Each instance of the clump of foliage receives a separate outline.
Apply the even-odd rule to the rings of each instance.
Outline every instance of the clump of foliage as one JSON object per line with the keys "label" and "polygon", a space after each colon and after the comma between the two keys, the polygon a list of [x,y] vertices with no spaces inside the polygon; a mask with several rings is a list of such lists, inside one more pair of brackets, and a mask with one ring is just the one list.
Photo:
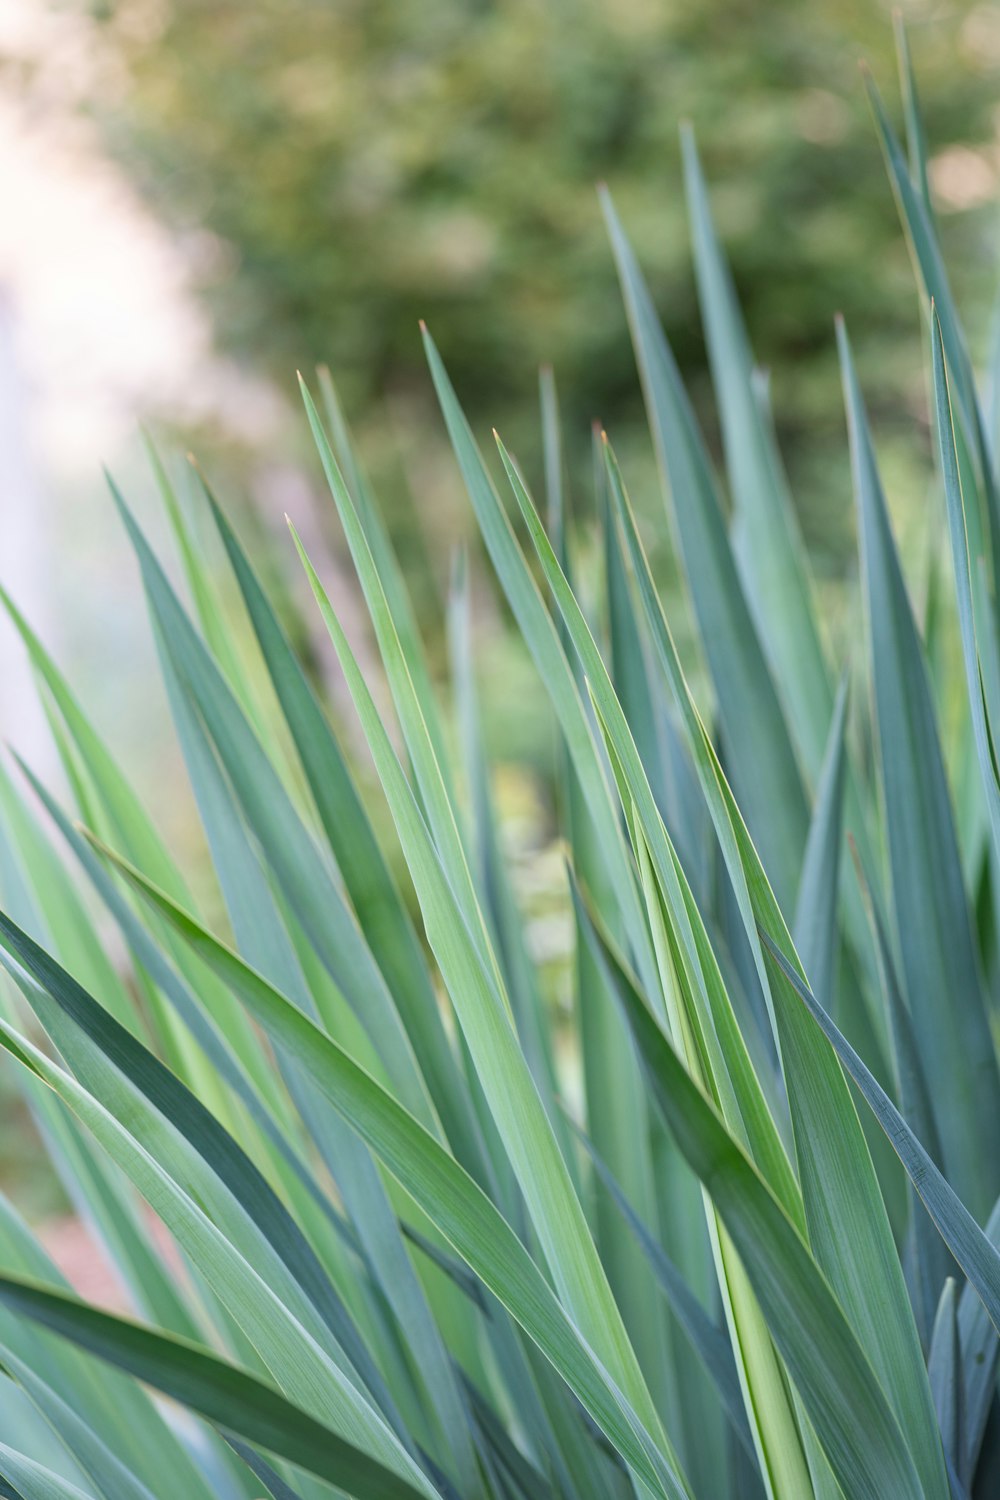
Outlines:
{"label": "clump of foliage", "polygon": [[[21,791],[3,777],[0,948],[9,979],[0,1030],[56,1167],[118,1269],[139,1322],[81,1303],[8,1203],[0,1203],[0,1473],[6,1495],[34,1497],[316,1497],[334,1489],[366,1500],[768,1496],[895,1500],[995,1494],[1000,1257],[1000,1082],[996,1046],[1000,679],[995,590],[1000,552],[995,406],[978,391],[938,250],[916,115],[908,113],[909,165],[874,94],[876,123],[925,294],[941,521],[948,534],[921,639],[897,555],[846,331],[838,329],[860,536],[867,692],[848,692],[829,659],[772,431],[690,136],[683,145],[701,298],[734,502],[732,525],[640,269],[608,196],[604,207],[712,695],[697,706],[661,605],[626,484],[606,437],[596,442],[595,483],[603,546],[601,595],[573,588],[577,548],[563,488],[554,389],[545,384],[546,521],[502,441],[497,448],[516,528],[428,333],[430,372],[487,552],[558,720],[582,1107],[571,1105],[572,1064],[556,1049],[504,858],[478,716],[468,574],[457,565],[450,605],[452,674],[445,693],[430,677],[400,571],[327,382],[305,408],[369,612],[396,724],[388,726],[320,578],[297,546],[369,747],[420,915],[413,923],[330,724],[228,519],[204,485],[199,506],[218,532],[242,605],[239,625],[212,580],[191,519],[158,469],[197,620],[193,621],[123,497],[114,493],[142,572],[167,691],[226,912],[201,911],[157,829],[40,642],[8,600],[38,674],[76,805],[73,813],[21,768],[118,929],[113,951]],[[943,690],[963,711],[937,712]]]}

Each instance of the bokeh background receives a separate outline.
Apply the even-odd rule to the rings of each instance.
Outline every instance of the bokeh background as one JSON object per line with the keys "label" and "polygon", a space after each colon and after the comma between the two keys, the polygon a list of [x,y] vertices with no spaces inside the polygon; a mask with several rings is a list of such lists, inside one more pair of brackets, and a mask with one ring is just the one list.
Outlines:
{"label": "bokeh background", "polygon": [[[154,679],[138,584],[100,476],[105,462],[146,516],[154,490],[139,438],[141,422],[176,456],[194,448],[272,578],[298,589],[282,519],[290,511],[349,596],[350,585],[295,393],[295,370],[329,364],[401,554],[435,660],[451,551],[472,529],[423,364],[417,322],[426,317],[478,432],[498,427],[532,479],[541,476],[537,369],[551,363],[560,393],[571,495],[587,529],[591,423],[608,426],[641,506],[660,504],[631,349],[594,185],[607,181],[645,267],[712,447],[718,447],[690,259],[678,140],[680,121],[693,122],[757,356],[768,372],[780,440],[830,626],[852,618],[855,542],[832,318],[842,310],[852,334],[911,579],[918,585],[931,537],[923,504],[931,474],[920,306],[858,71],[863,58],[899,119],[892,12],[871,0],[420,0],[0,0],[0,576],[41,632],[146,792],[178,849],[198,848],[191,805]],[[931,186],[959,304],[983,354],[995,306],[1000,168],[1000,7],[991,2],[914,0],[903,8],[929,137]],[[559,855],[546,840],[551,731],[530,673],[485,586],[477,592],[486,710],[523,898],[534,913],[538,948],[559,958]],[[54,759],[18,646],[0,629],[0,715],[4,736],[53,776]],[[31,1156],[8,1130],[0,1180],[31,1176]],[[685,609],[666,548],[658,561],[679,618]],[[21,1183],[48,1211],[47,1186]]]}

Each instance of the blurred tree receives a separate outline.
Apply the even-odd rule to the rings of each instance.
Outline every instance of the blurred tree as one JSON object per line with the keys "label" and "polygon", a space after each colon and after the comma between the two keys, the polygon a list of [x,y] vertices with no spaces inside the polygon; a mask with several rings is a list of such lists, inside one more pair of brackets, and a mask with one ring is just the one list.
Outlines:
{"label": "blurred tree", "polygon": [[[854,331],[873,406],[884,431],[923,408],[921,343],[913,281],[856,65],[864,54],[894,109],[896,84],[890,12],[865,0],[600,0],[424,0],[418,5],[392,0],[104,0],[100,13],[127,63],[127,89],[99,106],[113,140],[167,218],[200,237],[202,277],[224,347],[273,372],[287,389],[294,367],[328,360],[361,424],[375,397],[391,397],[407,426],[423,424],[431,401],[415,323],[427,317],[473,419],[502,428],[530,464],[537,460],[533,379],[538,362],[554,363],[568,422],[582,431],[598,415],[626,448],[639,411],[638,385],[593,184],[605,177],[653,281],[669,333],[712,430],[682,196],[677,124],[693,119],[759,359],[774,370],[774,403],[808,536],[834,563],[851,548],[845,516],[842,420],[831,321],[839,307]],[[907,18],[935,160],[934,180],[965,303],[985,313],[993,246],[980,205],[994,194],[998,173],[996,86],[1000,70],[1000,8],[956,2],[911,4]]]}

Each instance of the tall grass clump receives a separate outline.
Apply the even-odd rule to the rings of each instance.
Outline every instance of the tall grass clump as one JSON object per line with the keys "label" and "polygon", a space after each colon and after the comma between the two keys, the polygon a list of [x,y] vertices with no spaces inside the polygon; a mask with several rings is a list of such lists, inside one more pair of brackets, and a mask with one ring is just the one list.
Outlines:
{"label": "tall grass clump", "polygon": [[[971,1500],[1000,1493],[1000,1415],[996,1402],[1000,1283],[1000,1074],[994,1037],[1000,984],[1000,621],[1000,487],[996,385],[978,386],[939,252],[906,51],[906,153],[872,88],[873,113],[925,303],[939,533],[925,619],[917,621],[901,567],[846,329],[837,328],[861,553],[855,673],[831,658],[757,371],[712,220],[692,136],[682,140],[697,278],[723,439],[728,505],[621,221],[602,198],[700,650],[682,662],[644,547],[663,515],[650,495],[636,512],[608,437],[594,441],[600,581],[578,588],[580,537],[563,494],[556,392],[543,380],[544,505],[502,442],[483,456],[427,330],[429,370],[486,553],[558,724],[558,799],[573,933],[572,1048],[556,1035],[510,877],[479,714],[468,574],[459,559],[448,604],[449,680],[433,678],[400,570],[325,374],[303,391],[306,413],[362,591],[383,672],[374,689],[298,536],[292,538],[347,685],[386,807],[374,816],[277,612],[226,515],[200,479],[186,505],[153,459],[187,585],[184,604],[124,498],[111,486],[142,575],[167,696],[217,879],[203,908],[107,745],[12,599],[4,598],[36,672],[74,805],[66,807],[26,764],[0,778],[1,1039],[56,1171],[119,1274],[134,1316],[120,1317],[78,1299],[10,1203],[0,1199],[0,1493],[24,1500],[318,1499],[332,1489],[361,1500],[745,1500]],[[213,526],[229,574],[222,583],[199,538]]]}

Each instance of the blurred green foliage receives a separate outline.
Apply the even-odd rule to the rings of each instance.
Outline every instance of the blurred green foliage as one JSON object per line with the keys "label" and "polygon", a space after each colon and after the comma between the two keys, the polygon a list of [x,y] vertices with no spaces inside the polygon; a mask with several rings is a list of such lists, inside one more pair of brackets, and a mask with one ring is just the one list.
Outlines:
{"label": "blurred green foliage", "polygon": [[[287,391],[295,367],[329,361],[363,436],[374,402],[387,397],[401,425],[417,431],[432,412],[416,322],[428,319],[474,421],[499,427],[537,475],[536,365],[554,364],[569,425],[606,422],[626,456],[639,431],[639,389],[593,184],[606,178],[648,271],[672,342],[713,436],[682,194],[677,125],[693,120],[759,360],[773,370],[775,409],[808,539],[834,572],[851,550],[832,314],[845,312],[883,439],[925,407],[918,311],[906,253],[856,65],[864,55],[895,110],[897,93],[890,10],[864,0],[631,0],[537,3],[533,0],[336,0],[105,1],[101,15],[127,63],[124,94],[99,106],[111,138],[159,209],[175,224],[202,237],[202,281],[224,347],[276,376]],[[983,326],[992,293],[993,219],[975,206],[991,197],[997,173],[996,85],[1000,76],[1000,10],[961,3],[910,5],[906,15],[945,215],[942,235],[972,327]]]}

